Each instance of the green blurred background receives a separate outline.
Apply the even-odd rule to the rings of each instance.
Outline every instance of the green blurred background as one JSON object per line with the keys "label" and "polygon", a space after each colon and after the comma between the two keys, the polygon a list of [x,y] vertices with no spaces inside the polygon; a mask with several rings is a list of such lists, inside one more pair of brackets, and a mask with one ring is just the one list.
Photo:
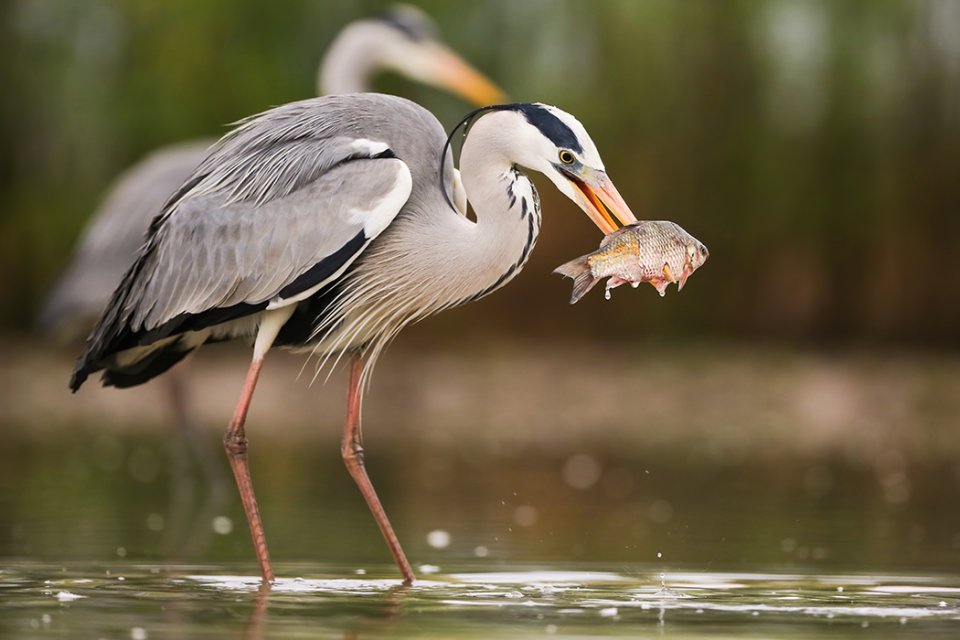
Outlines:
{"label": "green blurred background", "polygon": [[[422,2],[450,43],[518,100],[553,103],[577,115],[595,138],[612,177],[639,217],[674,219],[711,247],[711,262],[693,278],[689,292],[660,301],[649,291],[615,295],[612,304],[592,295],[574,308],[565,307],[569,283],[549,274],[554,265],[594,248],[599,237],[582,215],[543,181],[544,232],[537,252],[521,278],[489,300],[432,322],[434,331],[552,337],[580,335],[604,325],[604,335],[630,340],[643,334],[920,344],[957,347],[960,305],[960,160],[960,6],[951,0],[873,0],[832,2],[812,0],[728,1],[608,0],[601,2],[508,0],[472,3]],[[85,0],[11,0],[0,5],[0,75],[4,89],[0,130],[0,329],[27,329],[41,297],[67,261],[73,241],[115,175],[152,149],[167,143],[223,133],[225,124],[273,105],[313,95],[318,60],[343,24],[383,9],[382,2],[289,1],[279,5],[252,0]],[[386,75],[376,80],[377,89],[400,92],[430,107],[448,127],[468,108],[454,98]]]}

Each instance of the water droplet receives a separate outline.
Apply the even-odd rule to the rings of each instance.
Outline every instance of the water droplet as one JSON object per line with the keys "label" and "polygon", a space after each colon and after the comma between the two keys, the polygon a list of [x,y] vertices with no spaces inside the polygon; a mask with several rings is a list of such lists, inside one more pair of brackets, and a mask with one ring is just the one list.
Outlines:
{"label": "water droplet", "polygon": [[662,552],[657,552],[657,559],[662,558]]}
{"label": "water droplet", "polygon": [[528,505],[522,505],[515,508],[513,514],[513,520],[518,526],[525,527],[533,526],[538,521],[538,512],[536,508]]}
{"label": "water droplet", "polygon": [[231,533],[233,528],[232,520],[226,516],[217,516],[212,521],[212,527],[214,532],[220,535],[227,535]]}
{"label": "water droplet", "polygon": [[443,530],[432,530],[427,535],[427,542],[429,546],[438,549],[443,549],[448,547],[451,541],[451,537],[449,533]]}
{"label": "water droplet", "polygon": [[843,593],[844,591],[844,587],[840,586],[839,585],[836,589],[837,592],[839,593]]}
{"label": "water droplet", "polygon": [[486,558],[489,554],[489,549],[485,546],[481,545],[474,548],[474,555],[479,558]]}
{"label": "water droplet", "polygon": [[605,300],[610,300],[611,298],[611,293],[610,289],[606,289],[604,294]]}
{"label": "water droplet", "polygon": [[563,480],[570,486],[576,489],[587,489],[593,486],[600,478],[602,469],[599,463],[591,456],[584,454],[577,454],[569,458],[565,463],[562,472]]}
{"label": "water droplet", "polygon": [[163,515],[158,513],[150,513],[146,519],[146,525],[148,530],[157,532],[163,530],[165,525],[165,520]]}

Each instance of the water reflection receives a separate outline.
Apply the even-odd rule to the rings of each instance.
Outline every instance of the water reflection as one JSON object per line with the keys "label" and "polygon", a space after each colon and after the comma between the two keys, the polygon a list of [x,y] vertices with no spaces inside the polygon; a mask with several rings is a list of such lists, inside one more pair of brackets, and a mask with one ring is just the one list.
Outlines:
{"label": "water reflection", "polygon": [[[654,560],[658,551],[673,563],[770,563],[807,570],[823,567],[879,571],[955,566],[960,555],[960,513],[953,507],[960,495],[954,463],[933,461],[919,466],[891,456],[863,466],[839,459],[760,458],[716,465],[685,449],[546,454],[491,454],[471,447],[441,451],[416,445],[386,450],[370,446],[382,494],[415,566],[440,566],[475,560],[494,566],[507,562],[641,562]],[[80,432],[75,439],[22,443],[0,451],[0,556],[45,559],[121,558],[253,563],[248,537],[234,491],[191,494],[191,500],[169,503],[178,472],[163,464],[164,438],[151,435],[86,437]],[[335,446],[272,443],[260,440],[253,461],[269,537],[279,562],[349,560],[358,570],[383,561],[385,552],[377,530],[343,467]],[[130,474],[129,466],[150,450],[160,469],[149,481]],[[890,500],[891,489],[910,482],[906,501]],[[570,485],[571,468],[576,478],[595,477],[590,486]]]}

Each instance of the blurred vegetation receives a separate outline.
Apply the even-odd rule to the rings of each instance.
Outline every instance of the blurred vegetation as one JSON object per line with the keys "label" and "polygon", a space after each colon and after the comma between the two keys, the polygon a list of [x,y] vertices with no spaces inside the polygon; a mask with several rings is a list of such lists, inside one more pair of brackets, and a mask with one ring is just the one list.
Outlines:
{"label": "blurred vegetation", "polygon": [[[554,103],[579,116],[597,142],[610,173],[639,218],[673,218],[710,247],[711,259],[682,293],[659,300],[652,290],[617,291],[609,304],[598,293],[568,309],[568,283],[548,273],[560,262],[595,248],[599,234],[547,185],[541,189],[546,220],[539,250],[517,281],[488,300],[431,322],[431,336],[523,334],[576,335],[604,326],[607,335],[660,335],[911,343],[957,346],[960,305],[960,254],[953,248],[960,234],[960,2],[937,0],[606,1],[540,0],[451,3],[436,0],[417,2],[436,19],[447,40],[517,99]],[[224,132],[224,124],[264,108],[314,94],[316,66],[333,35],[349,21],[382,10],[384,2],[189,0],[10,0],[0,4],[0,145],[0,329],[27,328],[40,298],[68,260],[71,244],[115,175],[157,145]],[[433,110],[448,126],[469,107],[436,91],[384,76],[376,88],[409,96]]]}

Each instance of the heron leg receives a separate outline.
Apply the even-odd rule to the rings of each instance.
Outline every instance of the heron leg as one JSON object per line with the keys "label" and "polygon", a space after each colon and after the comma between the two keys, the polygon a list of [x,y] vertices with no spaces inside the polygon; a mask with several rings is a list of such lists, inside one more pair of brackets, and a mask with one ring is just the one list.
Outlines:
{"label": "heron leg", "polygon": [[360,426],[360,420],[362,397],[362,374],[364,363],[362,356],[356,356],[351,360],[349,374],[347,412],[341,448],[341,453],[349,473],[356,483],[368,506],[403,577],[403,584],[410,585],[414,579],[414,574],[365,469]]}
{"label": "heron leg", "polygon": [[246,377],[242,393],[223,438],[224,445],[239,491],[264,583],[272,583],[275,578],[271,565],[265,535],[254,492],[247,457],[248,443],[244,427],[249,406],[265,356],[285,322],[291,317],[296,305],[289,306],[267,311],[261,317],[254,346],[254,355]]}
{"label": "heron leg", "polygon": [[243,508],[247,519],[261,572],[263,582],[274,582],[274,575],[271,565],[265,535],[256,500],[249,468],[247,454],[248,443],[244,426],[248,409],[264,359],[255,356],[248,370],[242,393],[223,438],[224,445],[239,491]]}

